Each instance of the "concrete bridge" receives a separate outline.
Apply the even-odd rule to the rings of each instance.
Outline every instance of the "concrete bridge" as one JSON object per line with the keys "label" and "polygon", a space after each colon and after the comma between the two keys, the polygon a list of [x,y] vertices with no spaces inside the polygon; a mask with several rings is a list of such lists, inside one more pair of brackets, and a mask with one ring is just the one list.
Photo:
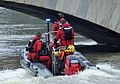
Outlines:
{"label": "concrete bridge", "polygon": [[15,10],[29,14],[37,17],[42,19],[49,18],[57,18],[55,17],[59,11],[64,13],[67,20],[71,23],[75,30],[77,32],[89,38],[91,38],[101,44],[103,45],[91,46],[93,47],[87,46],[86,45],[87,49],[101,50],[118,51],[120,50],[120,11],[119,13],[120,7],[120,0],[1,0],[0,2],[0,6],[1,6]]}

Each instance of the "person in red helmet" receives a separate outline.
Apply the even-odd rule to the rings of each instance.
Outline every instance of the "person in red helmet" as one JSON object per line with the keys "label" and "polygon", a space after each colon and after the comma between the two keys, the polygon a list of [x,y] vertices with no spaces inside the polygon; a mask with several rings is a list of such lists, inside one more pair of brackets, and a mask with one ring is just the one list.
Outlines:
{"label": "person in red helmet", "polygon": [[37,32],[36,35],[32,41],[30,40],[28,44],[28,47],[26,47],[27,52],[28,51],[32,50],[32,47],[36,41],[36,39],[40,39],[41,35],[41,33],[39,32]]}
{"label": "person in red helmet", "polygon": [[58,30],[58,31],[56,35],[54,43],[55,43],[55,45],[60,38],[60,42],[62,46],[65,46],[74,45],[74,30],[73,29],[67,21],[64,22],[63,20],[62,28]]}
{"label": "person in red helmet", "polygon": [[[32,51],[29,51],[28,56],[28,60],[31,60],[29,61],[34,62],[38,61],[44,64],[46,64],[48,69],[50,69],[51,65],[51,60],[49,56],[44,52],[43,48],[43,44],[40,40],[41,34],[39,32],[35,35],[37,36],[34,36],[34,41],[33,39],[34,43],[32,47]],[[42,51],[42,55],[41,53]]]}
{"label": "person in red helmet", "polygon": [[38,58],[37,52],[38,54],[39,49],[41,49],[41,46],[42,44],[38,37],[39,36],[34,36],[34,38],[31,44],[30,45],[30,50],[27,51],[29,51],[28,56],[28,60],[32,61],[30,62],[35,62]]}

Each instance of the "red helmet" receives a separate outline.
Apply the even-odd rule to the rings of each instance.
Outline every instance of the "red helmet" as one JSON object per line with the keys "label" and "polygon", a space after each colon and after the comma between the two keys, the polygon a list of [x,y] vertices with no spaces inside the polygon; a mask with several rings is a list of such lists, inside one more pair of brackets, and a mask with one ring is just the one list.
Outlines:
{"label": "red helmet", "polygon": [[38,36],[34,36],[34,40],[38,40]]}

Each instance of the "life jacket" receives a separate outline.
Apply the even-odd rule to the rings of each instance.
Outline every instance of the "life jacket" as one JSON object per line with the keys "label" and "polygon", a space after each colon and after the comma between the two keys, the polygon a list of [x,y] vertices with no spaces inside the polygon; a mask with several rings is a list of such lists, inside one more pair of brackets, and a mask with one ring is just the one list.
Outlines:
{"label": "life jacket", "polygon": [[71,27],[67,27],[63,28],[64,32],[64,39],[67,40],[71,40],[72,38],[72,27],[70,26]]}
{"label": "life jacket", "polygon": [[60,42],[62,46],[65,46],[74,45],[74,30],[73,29],[68,22],[67,22],[63,24],[61,29],[59,29],[56,35],[56,38],[55,38],[57,42],[60,38]]}

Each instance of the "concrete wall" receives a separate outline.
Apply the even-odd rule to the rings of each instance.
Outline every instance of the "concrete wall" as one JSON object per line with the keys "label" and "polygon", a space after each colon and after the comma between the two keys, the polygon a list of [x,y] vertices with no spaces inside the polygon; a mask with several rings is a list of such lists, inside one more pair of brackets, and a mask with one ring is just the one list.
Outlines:
{"label": "concrete wall", "polygon": [[21,3],[29,4],[42,7],[47,8],[54,10],[61,11],[65,13],[66,13],[82,18],[98,24],[106,27],[119,33],[120,33],[120,0],[3,0],[6,1],[12,1],[16,2]]}

